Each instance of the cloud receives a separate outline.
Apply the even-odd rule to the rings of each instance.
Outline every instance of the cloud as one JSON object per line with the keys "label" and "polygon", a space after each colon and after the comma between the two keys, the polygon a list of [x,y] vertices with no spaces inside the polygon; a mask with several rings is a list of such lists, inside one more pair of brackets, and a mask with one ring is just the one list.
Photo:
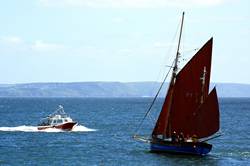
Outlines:
{"label": "cloud", "polygon": [[23,42],[23,41],[20,37],[14,36],[9,36],[5,37],[2,37],[1,40],[2,42],[10,44],[19,44]]}
{"label": "cloud", "polygon": [[0,37],[0,51],[2,54],[9,55],[22,55],[20,54],[27,55],[35,55],[39,54],[43,55],[45,52],[46,54],[45,55],[64,55],[64,51],[65,52],[69,53],[69,49],[64,45],[56,43],[51,43],[45,42],[41,40],[37,40],[30,42],[28,42],[24,40],[19,37],[13,36],[3,36],[5,37]]}
{"label": "cloud", "polygon": [[226,0],[39,0],[39,4],[46,7],[76,7],[97,8],[157,8],[176,7],[185,8],[202,7],[206,7],[215,6],[223,4]]}
{"label": "cloud", "polygon": [[38,51],[50,51],[59,50],[63,48],[64,48],[64,46],[59,44],[50,43],[46,43],[40,40],[35,41],[31,46],[31,49]]}

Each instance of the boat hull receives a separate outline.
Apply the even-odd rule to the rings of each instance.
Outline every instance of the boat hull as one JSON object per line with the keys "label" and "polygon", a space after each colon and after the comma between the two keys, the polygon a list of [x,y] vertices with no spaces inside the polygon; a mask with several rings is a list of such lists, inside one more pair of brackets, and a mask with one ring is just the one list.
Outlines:
{"label": "boat hull", "polygon": [[38,130],[43,130],[51,128],[59,129],[69,131],[73,129],[73,127],[78,123],[76,122],[68,122],[63,124],[51,126],[38,126]]}
{"label": "boat hull", "polygon": [[156,140],[158,141],[152,141],[151,143],[151,147],[150,147],[152,152],[165,153],[185,154],[197,155],[201,155],[202,156],[208,154],[211,150],[212,149],[212,145],[204,142],[190,142],[174,143],[170,141],[160,141]]}

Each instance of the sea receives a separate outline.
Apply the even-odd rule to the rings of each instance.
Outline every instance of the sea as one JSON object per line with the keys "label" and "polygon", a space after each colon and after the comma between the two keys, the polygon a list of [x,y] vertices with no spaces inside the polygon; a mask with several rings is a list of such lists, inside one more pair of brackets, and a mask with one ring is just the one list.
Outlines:
{"label": "sea", "polygon": [[[151,153],[149,149],[149,144],[143,142],[139,142],[133,139],[134,134],[149,136],[151,132],[160,110],[163,99],[158,99],[149,115],[142,121],[147,110],[153,99],[151,98],[0,98],[0,166],[20,166],[25,165],[40,166],[61,165],[70,166],[74,165],[101,166],[130,166],[187,165],[208,165],[225,166],[232,165],[243,166],[250,165],[250,98],[219,98],[220,110],[220,132],[222,136],[209,141],[213,146],[213,150],[205,157],[195,156]],[[73,130],[69,132],[53,129],[42,131],[38,131],[36,127],[40,120],[53,112],[59,105],[63,105],[65,112],[69,114],[79,124]]]}

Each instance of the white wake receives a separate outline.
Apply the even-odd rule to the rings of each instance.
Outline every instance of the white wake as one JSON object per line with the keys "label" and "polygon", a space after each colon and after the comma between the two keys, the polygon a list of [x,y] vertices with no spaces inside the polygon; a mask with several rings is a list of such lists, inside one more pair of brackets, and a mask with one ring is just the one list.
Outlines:
{"label": "white wake", "polygon": [[0,127],[0,131],[17,132],[19,131],[24,132],[85,132],[96,131],[95,129],[91,129],[86,127],[82,125],[78,125],[74,126],[74,128],[70,131],[66,131],[58,129],[52,128],[50,128],[42,130],[38,130],[37,127],[38,126],[31,126],[21,125],[23,126],[11,127]]}

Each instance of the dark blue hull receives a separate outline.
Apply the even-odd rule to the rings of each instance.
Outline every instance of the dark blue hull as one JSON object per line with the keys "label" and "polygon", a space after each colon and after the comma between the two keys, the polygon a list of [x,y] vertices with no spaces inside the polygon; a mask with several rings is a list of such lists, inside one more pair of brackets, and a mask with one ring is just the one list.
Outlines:
{"label": "dark blue hull", "polygon": [[170,153],[190,154],[195,155],[202,155],[202,156],[207,154],[211,151],[212,147],[212,145],[204,142],[199,142],[193,143],[195,142],[189,142],[175,143],[168,141],[162,141],[156,140],[158,141],[152,141],[151,144],[151,151],[153,152]]}

